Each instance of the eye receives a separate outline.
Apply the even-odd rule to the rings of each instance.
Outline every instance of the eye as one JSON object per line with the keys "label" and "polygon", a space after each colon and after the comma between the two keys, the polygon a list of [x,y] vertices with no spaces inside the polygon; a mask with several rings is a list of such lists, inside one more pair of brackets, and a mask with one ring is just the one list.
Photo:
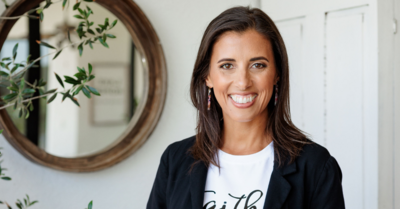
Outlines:
{"label": "eye", "polygon": [[261,69],[266,67],[266,65],[261,63],[256,63],[252,65],[254,66],[252,67],[258,68],[256,69]]}
{"label": "eye", "polygon": [[233,65],[229,63],[226,63],[222,65],[219,67],[225,69],[229,69],[233,68]]}

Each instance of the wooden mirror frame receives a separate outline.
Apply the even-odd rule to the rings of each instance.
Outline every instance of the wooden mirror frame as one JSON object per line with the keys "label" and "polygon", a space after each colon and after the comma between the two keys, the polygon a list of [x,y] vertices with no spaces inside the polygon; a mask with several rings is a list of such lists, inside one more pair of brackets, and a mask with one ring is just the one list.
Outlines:
{"label": "wooden mirror frame", "polygon": [[[145,82],[145,88],[143,100],[139,105],[127,128],[114,144],[97,153],[86,156],[74,158],[65,158],[52,155],[39,148],[19,132],[5,109],[0,110],[0,129],[4,129],[3,134],[9,143],[24,156],[28,159],[36,163],[55,169],[73,172],[91,172],[109,167],[125,159],[138,149],[147,139],[154,129],[160,117],[165,102],[167,82],[167,73],[164,55],[160,42],[156,33],[151,24],[139,7],[131,0],[96,0],[97,3],[107,9],[117,17],[125,26],[131,35],[132,39],[140,53],[144,56],[147,80]],[[17,0],[7,9],[3,12],[2,17],[9,17],[22,15],[45,0]],[[12,20],[0,19],[0,50],[17,19]]]}

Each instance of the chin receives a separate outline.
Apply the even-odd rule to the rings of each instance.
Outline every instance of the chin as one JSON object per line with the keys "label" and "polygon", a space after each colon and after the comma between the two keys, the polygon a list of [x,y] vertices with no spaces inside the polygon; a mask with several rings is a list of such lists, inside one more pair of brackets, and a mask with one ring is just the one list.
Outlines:
{"label": "chin", "polygon": [[253,117],[245,117],[241,116],[243,117],[239,116],[235,116],[237,117],[232,117],[233,120],[240,122],[249,122],[253,120],[255,118]]}

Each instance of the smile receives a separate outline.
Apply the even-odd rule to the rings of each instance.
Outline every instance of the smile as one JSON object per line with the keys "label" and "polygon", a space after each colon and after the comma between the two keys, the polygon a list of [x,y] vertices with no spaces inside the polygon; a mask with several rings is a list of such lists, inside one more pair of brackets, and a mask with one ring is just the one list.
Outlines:
{"label": "smile", "polygon": [[234,101],[237,103],[241,103],[241,104],[245,103],[252,102],[257,95],[255,94],[253,95],[245,95],[247,96],[239,95],[230,95],[230,96],[233,100]]}

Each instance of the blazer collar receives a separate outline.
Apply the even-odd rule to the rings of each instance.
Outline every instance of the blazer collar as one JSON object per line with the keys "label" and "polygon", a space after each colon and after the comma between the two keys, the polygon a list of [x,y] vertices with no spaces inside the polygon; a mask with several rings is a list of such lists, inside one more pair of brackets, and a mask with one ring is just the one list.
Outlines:
{"label": "blazer collar", "polygon": [[[272,172],[265,200],[264,209],[271,208],[281,208],[287,197],[291,189],[290,183],[286,180],[284,176],[293,173],[297,171],[297,165],[295,160],[292,164],[288,164],[288,161],[285,162],[282,167],[278,167],[278,163],[276,159],[274,162],[274,168]],[[208,167],[203,163],[199,161],[194,167],[190,176],[190,188],[192,203],[192,209],[202,209],[203,205],[205,187],[208,169]],[[275,160],[277,157],[275,154]]]}
{"label": "blazer collar", "polygon": [[[295,160],[292,164],[288,164],[288,160],[286,161],[282,167],[278,167],[278,161],[276,160],[274,162],[274,167],[270,180],[266,197],[264,207],[264,209],[271,208],[281,208],[285,201],[291,189],[291,187],[290,183],[286,180],[284,176],[293,173],[297,171],[297,165]],[[275,155],[275,159],[278,159],[276,157]]]}

